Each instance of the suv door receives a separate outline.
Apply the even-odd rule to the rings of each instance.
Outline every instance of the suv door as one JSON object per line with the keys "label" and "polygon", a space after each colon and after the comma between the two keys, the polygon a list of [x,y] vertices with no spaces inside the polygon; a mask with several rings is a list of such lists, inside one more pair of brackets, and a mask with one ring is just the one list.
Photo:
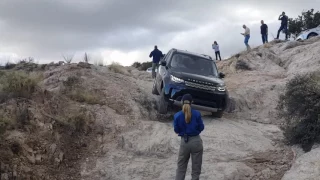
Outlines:
{"label": "suv door", "polygon": [[160,65],[157,73],[156,80],[156,86],[159,93],[161,93],[162,89],[161,88],[161,84],[163,80],[163,79],[167,72],[167,68],[166,66],[162,66],[162,62],[163,62],[167,63],[169,58],[170,58],[171,54],[172,54],[172,50],[170,50],[166,55],[160,62]]}

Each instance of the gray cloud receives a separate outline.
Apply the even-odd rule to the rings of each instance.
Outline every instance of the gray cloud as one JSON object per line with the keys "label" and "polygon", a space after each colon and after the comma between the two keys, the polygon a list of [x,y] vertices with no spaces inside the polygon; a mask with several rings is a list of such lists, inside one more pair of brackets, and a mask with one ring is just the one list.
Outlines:
{"label": "gray cloud", "polygon": [[[238,34],[243,31],[241,24],[246,23],[256,35],[251,38],[251,42],[257,45],[261,42],[259,32],[259,23],[260,19],[272,20],[278,16],[282,11],[286,11],[288,15],[296,16],[300,11],[314,7],[320,2],[319,0],[295,1],[296,2],[262,1],[251,0],[243,1],[231,0],[217,1],[195,1],[191,0],[179,1],[164,0],[160,1],[136,0],[127,1],[123,0],[77,0],[53,0],[5,0],[0,2],[0,45],[5,47],[4,50],[23,56],[33,56],[43,61],[59,59],[62,52],[95,51],[99,49],[117,50],[124,53],[135,51],[143,52],[147,54],[156,43],[164,52],[174,47],[213,54],[210,48],[211,43],[216,39],[220,44],[224,55],[228,56],[244,48],[242,37]],[[270,22],[270,29],[275,33],[279,22]],[[147,60],[147,55],[138,60]]]}

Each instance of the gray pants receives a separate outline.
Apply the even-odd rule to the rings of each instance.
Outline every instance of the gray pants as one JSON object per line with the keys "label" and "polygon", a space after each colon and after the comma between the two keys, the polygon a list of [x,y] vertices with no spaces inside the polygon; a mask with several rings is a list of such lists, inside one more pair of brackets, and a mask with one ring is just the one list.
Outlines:
{"label": "gray pants", "polygon": [[155,70],[158,69],[159,65],[159,63],[152,63],[152,78],[155,78],[156,76],[156,74]]}
{"label": "gray pants", "polygon": [[189,139],[187,143],[185,143],[184,138],[181,138],[181,142],[180,147],[178,160],[175,180],[184,180],[185,178],[186,173],[189,159],[191,154],[192,166],[192,172],[191,177],[192,175],[192,180],[199,180],[199,179],[201,172],[202,161],[203,149],[203,145],[202,140],[200,136],[195,136],[193,137],[189,137]]}

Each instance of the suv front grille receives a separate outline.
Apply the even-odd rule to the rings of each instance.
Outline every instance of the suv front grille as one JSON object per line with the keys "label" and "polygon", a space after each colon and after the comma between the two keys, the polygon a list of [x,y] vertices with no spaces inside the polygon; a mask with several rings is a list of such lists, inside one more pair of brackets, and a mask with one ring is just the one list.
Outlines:
{"label": "suv front grille", "polygon": [[186,86],[192,87],[194,88],[201,89],[209,91],[215,91],[216,88],[213,86],[208,85],[204,84],[197,83],[189,81],[185,81]]}

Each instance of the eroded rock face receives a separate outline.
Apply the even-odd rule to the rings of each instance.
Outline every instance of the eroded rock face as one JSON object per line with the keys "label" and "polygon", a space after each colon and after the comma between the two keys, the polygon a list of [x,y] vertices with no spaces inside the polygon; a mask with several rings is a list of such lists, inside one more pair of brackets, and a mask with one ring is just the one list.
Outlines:
{"label": "eroded rock face", "polygon": [[316,148],[309,152],[300,156],[294,163],[290,170],[286,173],[282,179],[283,180],[318,180],[320,177],[320,148]]}

